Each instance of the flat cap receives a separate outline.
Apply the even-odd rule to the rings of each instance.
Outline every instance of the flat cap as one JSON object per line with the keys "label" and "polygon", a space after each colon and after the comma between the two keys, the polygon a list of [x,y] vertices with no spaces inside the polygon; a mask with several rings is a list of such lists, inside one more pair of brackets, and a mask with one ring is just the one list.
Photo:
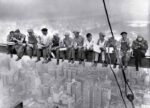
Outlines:
{"label": "flat cap", "polygon": [[119,35],[127,34],[127,32],[121,32],[121,34]]}
{"label": "flat cap", "polygon": [[73,31],[74,34],[79,34],[81,32],[77,31]]}
{"label": "flat cap", "polygon": [[42,28],[41,31],[48,31],[48,29],[46,28]]}
{"label": "flat cap", "polygon": [[98,34],[103,37],[105,37],[105,34],[101,32]]}
{"label": "flat cap", "polygon": [[54,33],[53,31],[53,36],[58,36],[59,34],[58,30],[57,32],[56,30]]}
{"label": "flat cap", "polygon": [[20,33],[20,30],[18,29],[15,30],[16,33]]}
{"label": "flat cap", "polygon": [[69,32],[65,32],[64,35],[65,36],[69,36],[71,34]]}
{"label": "flat cap", "polygon": [[27,32],[29,33],[33,33],[33,29],[28,29]]}

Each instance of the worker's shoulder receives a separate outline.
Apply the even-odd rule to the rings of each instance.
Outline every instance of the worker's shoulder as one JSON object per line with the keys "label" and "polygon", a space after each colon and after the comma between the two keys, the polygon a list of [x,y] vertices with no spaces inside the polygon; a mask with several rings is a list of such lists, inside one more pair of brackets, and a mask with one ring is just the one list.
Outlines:
{"label": "worker's shoulder", "polygon": [[22,37],[26,37],[26,35],[22,33],[18,34]]}

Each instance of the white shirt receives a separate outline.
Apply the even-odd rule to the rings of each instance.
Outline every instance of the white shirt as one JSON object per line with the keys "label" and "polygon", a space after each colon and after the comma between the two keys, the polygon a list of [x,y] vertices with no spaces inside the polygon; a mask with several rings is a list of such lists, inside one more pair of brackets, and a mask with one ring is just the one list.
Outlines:
{"label": "white shirt", "polygon": [[84,47],[88,49],[93,47],[94,45],[94,41],[92,39],[90,42],[86,39],[84,42]]}
{"label": "white shirt", "polygon": [[40,37],[39,35],[38,43],[41,44],[46,45],[44,46],[49,46],[51,44],[52,40],[50,36],[48,35],[41,35]]}
{"label": "white shirt", "polygon": [[103,42],[100,40],[98,40],[97,45],[101,48],[103,48],[105,44],[106,40],[103,41]]}

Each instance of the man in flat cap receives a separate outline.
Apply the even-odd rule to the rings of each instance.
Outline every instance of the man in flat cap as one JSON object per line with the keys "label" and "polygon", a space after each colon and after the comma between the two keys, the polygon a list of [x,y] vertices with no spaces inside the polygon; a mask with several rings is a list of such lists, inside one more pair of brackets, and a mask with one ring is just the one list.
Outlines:
{"label": "man in flat cap", "polygon": [[79,54],[78,55],[77,58],[78,56],[79,64],[83,63],[81,62],[85,60],[83,58],[84,54],[84,50],[83,46],[84,42],[84,38],[81,36],[79,31],[73,31],[75,38],[74,36],[73,43],[73,47],[74,45],[73,50],[72,59],[73,57],[72,63],[74,63],[75,57],[75,53]]}
{"label": "man in flat cap", "polygon": [[54,54],[55,56],[56,54],[57,63],[55,64],[59,65],[60,51],[59,52],[60,44],[60,39],[58,31],[57,33],[56,31],[53,35],[52,41],[52,45],[51,50]]}
{"label": "man in flat cap", "polygon": [[126,69],[127,68],[130,57],[130,47],[131,47],[129,39],[127,36],[127,32],[121,32],[121,34],[120,34],[122,37],[119,42],[120,50],[119,48],[120,52],[120,59],[121,59],[120,63],[120,67],[123,66],[125,66],[122,68]]}
{"label": "man in flat cap", "polygon": [[20,60],[23,56],[25,51],[26,45],[26,41],[25,40],[26,36],[25,35],[21,33],[19,29],[17,29],[14,34],[14,38],[13,39],[15,42],[15,49],[17,53],[18,59],[17,57],[16,61]]}
{"label": "man in flat cap", "polygon": [[50,60],[49,50],[50,51],[49,49],[51,48],[52,42],[51,38],[48,34],[48,29],[47,28],[43,28],[41,29],[42,35],[37,38],[38,42],[37,45],[37,58],[36,62],[40,61],[40,56],[41,58],[42,54],[44,59],[42,63],[48,63]]}
{"label": "man in flat cap", "polygon": [[26,50],[28,55],[29,55],[30,58],[32,58],[32,56],[36,54],[37,44],[37,37],[34,33],[33,29],[28,29],[27,31],[28,33],[27,46]]}

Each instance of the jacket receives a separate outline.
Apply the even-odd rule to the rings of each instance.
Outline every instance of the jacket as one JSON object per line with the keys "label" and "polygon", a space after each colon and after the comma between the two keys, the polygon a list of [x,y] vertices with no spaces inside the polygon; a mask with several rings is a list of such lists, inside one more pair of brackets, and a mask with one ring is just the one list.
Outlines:
{"label": "jacket", "polygon": [[139,50],[145,54],[148,48],[148,44],[146,40],[143,39],[142,41],[138,41],[137,38],[134,42],[133,40],[132,46],[133,52],[135,50]]}

